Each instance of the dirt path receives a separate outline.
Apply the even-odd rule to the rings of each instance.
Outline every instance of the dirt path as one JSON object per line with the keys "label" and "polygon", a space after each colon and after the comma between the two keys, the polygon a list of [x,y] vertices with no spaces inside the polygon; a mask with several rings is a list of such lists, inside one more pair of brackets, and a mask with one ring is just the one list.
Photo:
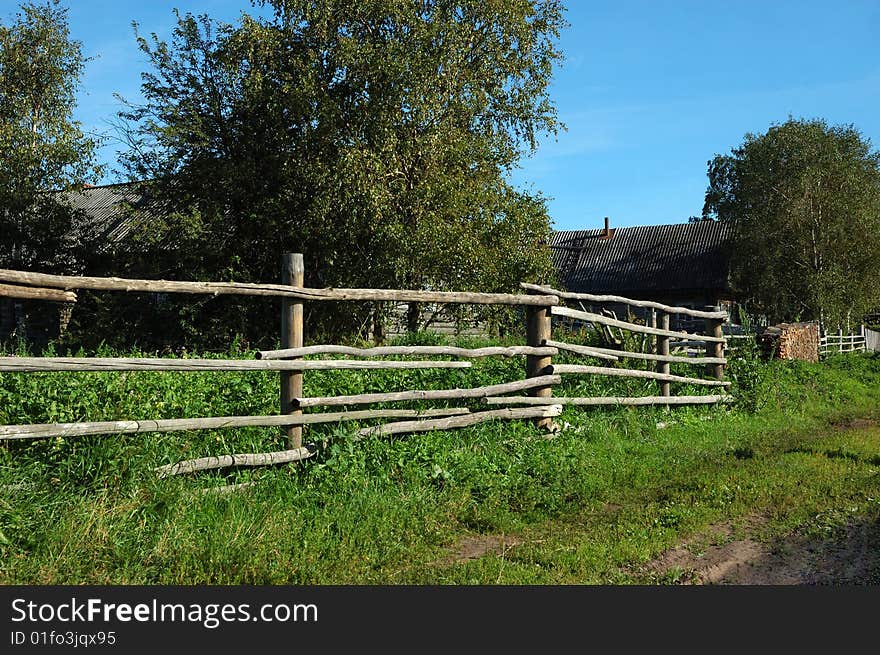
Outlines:
{"label": "dirt path", "polygon": [[[679,581],[684,584],[795,585],[808,584],[853,585],[880,584],[880,519],[851,523],[826,539],[811,538],[797,533],[771,544],[762,543],[751,537],[733,538],[730,525],[717,526],[713,529],[711,541],[721,545],[698,546],[707,539],[690,541],[666,552],[647,567],[650,572],[668,578],[670,574],[680,574]],[[763,522],[753,518],[744,531],[753,533]]]}

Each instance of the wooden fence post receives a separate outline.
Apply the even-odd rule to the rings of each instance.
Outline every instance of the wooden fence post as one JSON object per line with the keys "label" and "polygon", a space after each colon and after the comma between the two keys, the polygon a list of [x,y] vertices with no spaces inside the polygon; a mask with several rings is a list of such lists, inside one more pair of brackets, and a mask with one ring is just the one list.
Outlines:
{"label": "wooden fence post", "polygon": [[[706,333],[708,336],[723,337],[723,321],[720,319],[706,319]],[[709,357],[715,357],[720,358],[724,357],[724,342],[706,342],[706,355]],[[720,381],[724,378],[724,364],[709,364],[707,366],[709,375]],[[720,308],[716,306],[707,306],[707,311],[716,311]]]}
{"label": "wooden fence post", "polygon": [[[282,299],[281,348],[295,348],[303,346],[303,303]],[[291,372],[283,371],[281,375],[281,414],[302,414],[301,410],[293,408],[293,399],[301,397],[303,390],[303,372]],[[282,284],[300,287],[304,287],[304,262],[302,254],[285,253],[282,257]],[[298,448],[302,446],[302,426],[290,426],[286,430],[289,448]]]}
{"label": "wooden fence post", "polygon": [[[670,351],[670,336],[657,336],[657,354],[669,356]],[[659,328],[663,330],[670,330],[670,316],[668,312],[659,311]],[[668,397],[671,395],[670,382],[666,381],[660,381],[660,392],[661,396]],[[670,363],[661,361],[657,363],[657,373],[670,374]]]}
{"label": "wooden fence post", "polygon": [[[527,311],[527,345],[539,347],[552,338],[551,307],[528,306]],[[526,377],[529,378],[541,376],[547,374],[552,366],[552,356],[538,356],[528,355],[526,359]],[[529,389],[529,396],[547,398],[552,397],[552,385]],[[534,422],[537,427],[555,431],[558,427],[551,418],[539,418]]]}

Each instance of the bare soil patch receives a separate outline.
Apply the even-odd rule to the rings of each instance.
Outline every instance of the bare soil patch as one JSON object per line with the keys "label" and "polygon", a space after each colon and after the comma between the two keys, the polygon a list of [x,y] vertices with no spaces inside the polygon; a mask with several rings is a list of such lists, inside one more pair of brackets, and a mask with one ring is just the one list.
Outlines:
{"label": "bare soil patch", "polygon": [[[683,584],[786,585],[849,585],[880,584],[880,521],[874,519],[852,522],[825,538],[811,537],[797,532],[773,543],[764,543],[751,536],[734,539],[730,525],[715,526],[711,539],[716,544],[703,548],[698,545],[707,541],[706,536],[680,545],[666,552],[647,566],[649,572],[665,576],[673,572],[680,573],[679,581]],[[752,520],[753,527],[760,524],[761,520]]]}
{"label": "bare soil patch", "polygon": [[446,566],[480,558],[490,554],[504,554],[508,550],[521,544],[521,539],[511,535],[476,535],[463,538],[454,548],[452,553],[437,563]]}

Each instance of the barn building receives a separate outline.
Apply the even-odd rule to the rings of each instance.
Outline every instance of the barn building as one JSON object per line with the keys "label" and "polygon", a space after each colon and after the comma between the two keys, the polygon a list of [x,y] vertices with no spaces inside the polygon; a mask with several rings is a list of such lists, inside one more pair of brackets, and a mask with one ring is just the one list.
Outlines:
{"label": "barn building", "polygon": [[[562,287],[569,292],[622,296],[697,309],[719,306],[731,312],[734,300],[729,281],[730,255],[730,229],[727,223],[705,221],[677,224],[614,228],[606,217],[604,228],[588,230],[566,230],[554,232],[550,243],[552,260]],[[622,305],[614,309],[625,314],[627,309]]]}

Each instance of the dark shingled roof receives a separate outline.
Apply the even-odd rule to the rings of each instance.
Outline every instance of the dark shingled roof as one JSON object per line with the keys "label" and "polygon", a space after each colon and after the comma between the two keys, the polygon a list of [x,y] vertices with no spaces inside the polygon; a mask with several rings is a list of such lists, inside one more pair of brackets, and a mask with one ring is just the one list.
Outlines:
{"label": "dark shingled roof", "polygon": [[612,228],[610,238],[603,238],[604,230],[557,231],[553,234],[550,245],[554,265],[559,273],[561,283],[568,291],[583,293],[606,293],[637,296],[671,292],[680,293],[713,291],[720,292],[729,291],[728,275],[729,263],[729,226],[725,223],[709,221],[682,224]]}
{"label": "dark shingled roof", "polygon": [[98,186],[86,186],[80,190],[63,192],[66,201],[76,210],[83,211],[88,223],[87,227],[97,236],[97,242],[102,249],[122,243],[129,234],[140,224],[151,217],[151,211],[135,183],[121,183]]}

